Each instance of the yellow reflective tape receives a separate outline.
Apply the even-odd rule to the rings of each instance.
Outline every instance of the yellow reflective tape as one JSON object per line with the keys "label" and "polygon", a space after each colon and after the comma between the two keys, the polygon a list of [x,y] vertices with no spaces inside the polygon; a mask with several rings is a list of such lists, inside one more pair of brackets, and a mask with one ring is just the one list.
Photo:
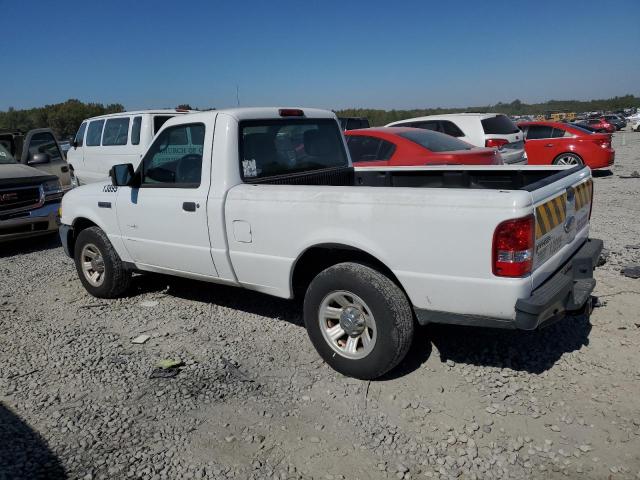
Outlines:
{"label": "yellow reflective tape", "polygon": [[543,233],[543,235],[547,233],[547,232],[551,230],[551,226],[550,221],[547,216],[547,214],[543,207],[543,205],[540,205],[542,206],[537,207],[537,216],[538,220],[541,225],[541,229]]}
{"label": "yellow reflective tape", "polygon": [[536,222],[536,239],[537,239],[543,236],[540,224],[540,222]]}
{"label": "yellow reflective tape", "polygon": [[565,218],[565,210],[564,205],[565,205],[562,197],[556,197],[556,198],[552,200],[552,203],[557,217],[559,221],[559,222],[563,222]]}
{"label": "yellow reflective tape", "polygon": [[548,202],[547,202],[543,205],[548,214],[548,218],[551,222],[551,229],[555,228],[555,226],[559,223],[559,219],[557,218],[551,201],[550,201]]}

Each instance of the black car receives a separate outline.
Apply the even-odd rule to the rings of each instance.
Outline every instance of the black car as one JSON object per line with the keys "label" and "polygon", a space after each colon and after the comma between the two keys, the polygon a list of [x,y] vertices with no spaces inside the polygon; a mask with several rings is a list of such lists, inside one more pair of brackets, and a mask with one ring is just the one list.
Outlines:
{"label": "black car", "polygon": [[607,114],[603,115],[603,117],[606,121],[610,123],[616,127],[616,130],[621,130],[621,129],[626,127],[627,123],[625,119],[617,115],[611,114]]}

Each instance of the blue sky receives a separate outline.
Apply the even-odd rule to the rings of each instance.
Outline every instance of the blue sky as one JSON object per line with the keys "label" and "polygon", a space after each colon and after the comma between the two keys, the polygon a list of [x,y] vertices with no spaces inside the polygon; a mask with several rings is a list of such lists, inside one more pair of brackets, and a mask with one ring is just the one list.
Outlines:
{"label": "blue sky", "polygon": [[85,101],[124,104],[127,109],[173,106],[183,102],[202,108],[235,106],[238,84],[241,106],[292,105],[338,108],[352,107],[395,108],[484,105],[518,98],[528,103],[553,99],[588,99],[640,93],[640,0],[567,2],[559,0],[517,1],[340,1],[326,0],[214,1],[110,0],[60,1],[1,0],[0,54],[6,69],[0,77],[0,109],[33,107],[75,98]]}

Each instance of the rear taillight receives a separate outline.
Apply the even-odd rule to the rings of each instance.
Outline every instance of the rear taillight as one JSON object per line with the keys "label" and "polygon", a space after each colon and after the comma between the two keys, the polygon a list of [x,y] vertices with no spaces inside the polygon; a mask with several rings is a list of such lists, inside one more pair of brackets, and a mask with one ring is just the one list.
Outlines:
{"label": "rear taillight", "polygon": [[609,140],[597,140],[596,143],[600,145],[601,148],[606,149],[611,148],[611,141]]}
{"label": "rear taillight", "polygon": [[497,276],[508,277],[521,277],[531,272],[533,260],[535,217],[531,215],[522,218],[504,221],[498,225],[494,233],[493,240],[493,274]]}
{"label": "rear taillight", "polygon": [[505,139],[486,139],[485,144],[486,147],[500,148],[505,145],[509,143],[509,141]]}

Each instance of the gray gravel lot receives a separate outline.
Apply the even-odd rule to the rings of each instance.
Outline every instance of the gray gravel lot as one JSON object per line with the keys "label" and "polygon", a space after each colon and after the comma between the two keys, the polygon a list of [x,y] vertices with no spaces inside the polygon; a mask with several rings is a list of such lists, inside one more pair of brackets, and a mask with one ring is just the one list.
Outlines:
{"label": "gray gravel lot", "polygon": [[[71,261],[65,257],[55,237],[0,246],[0,479],[33,478],[133,478],[156,479],[197,478],[318,478],[323,479],[496,478],[640,478],[640,280],[621,276],[621,267],[640,262],[640,178],[622,179],[640,168],[640,133],[628,132],[615,134],[616,163],[610,174],[596,177],[592,236],[604,239],[610,258],[596,273],[600,303],[590,319],[582,317],[567,319],[539,332],[515,332],[439,326],[421,328],[408,359],[391,375],[373,383],[344,378],[323,364],[306,337],[298,304],[231,288],[159,276],[138,276],[130,297],[109,302],[90,297],[81,286]],[[176,378],[148,378],[156,362],[168,358],[185,362]],[[142,333],[152,337],[140,346],[130,341]]]}

